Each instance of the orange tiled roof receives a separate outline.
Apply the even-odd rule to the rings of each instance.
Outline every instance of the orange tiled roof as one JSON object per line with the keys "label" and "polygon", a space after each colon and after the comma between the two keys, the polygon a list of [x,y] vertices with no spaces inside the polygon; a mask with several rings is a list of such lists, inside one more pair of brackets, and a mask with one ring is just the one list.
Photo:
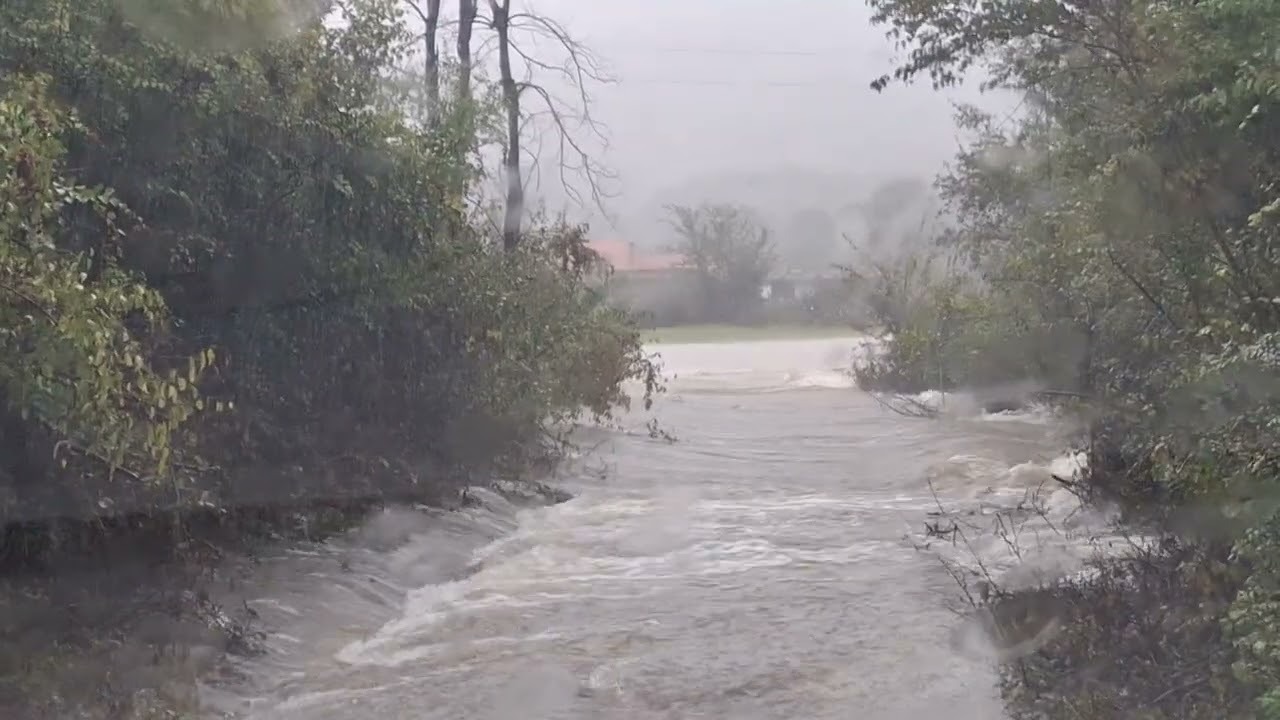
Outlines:
{"label": "orange tiled roof", "polygon": [[682,267],[685,259],[680,255],[671,253],[649,254],[636,250],[631,243],[620,240],[593,240],[587,244],[619,272],[667,270]]}

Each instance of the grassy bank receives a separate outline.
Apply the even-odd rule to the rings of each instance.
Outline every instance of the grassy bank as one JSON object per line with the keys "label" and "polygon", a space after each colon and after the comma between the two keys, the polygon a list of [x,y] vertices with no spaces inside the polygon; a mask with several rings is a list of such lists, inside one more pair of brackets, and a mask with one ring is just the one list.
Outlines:
{"label": "grassy bank", "polygon": [[808,325],[778,325],[746,326],[723,324],[696,324],[664,327],[646,330],[641,334],[645,344],[688,344],[757,341],[836,338],[855,336],[857,332],[848,327]]}

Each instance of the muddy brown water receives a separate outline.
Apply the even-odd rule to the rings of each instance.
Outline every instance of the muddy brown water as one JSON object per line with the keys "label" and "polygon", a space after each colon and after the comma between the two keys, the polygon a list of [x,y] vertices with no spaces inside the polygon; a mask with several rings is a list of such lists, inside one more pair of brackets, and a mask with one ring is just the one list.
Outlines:
{"label": "muddy brown water", "polygon": [[[649,415],[629,417],[625,430],[586,429],[580,439],[593,450],[558,478],[576,497],[560,506],[520,509],[484,492],[482,506],[451,514],[404,508],[386,512],[348,538],[317,547],[295,547],[268,558],[252,573],[249,602],[268,633],[269,655],[239,662],[239,679],[209,684],[201,693],[210,715],[286,720],[444,719],[465,720],[731,718],[744,720],[1002,718],[990,657],[957,641],[956,586],[939,559],[966,555],[948,542],[921,551],[920,532],[940,503],[980,514],[985,506],[1015,505],[1066,463],[1063,423],[1042,412],[985,415],[954,397],[937,420],[899,416],[853,388],[846,372],[862,340],[840,338],[660,346],[673,381],[653,411],[679,441],[652,440],[642,428]],[[994,536],[974,536],[972,548],[1006,572],[1027,568]],[[1043,543],[1036,528],[1039,568],[1064,573],[1074,561],[1070,543]],[[1081,515],[1050,489],[1046,504],[1064,528]]]}

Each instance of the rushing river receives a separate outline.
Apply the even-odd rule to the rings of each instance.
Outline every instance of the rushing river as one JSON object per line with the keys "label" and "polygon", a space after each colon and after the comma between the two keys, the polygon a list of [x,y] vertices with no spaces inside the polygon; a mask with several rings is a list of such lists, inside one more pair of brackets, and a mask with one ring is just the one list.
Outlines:
{"label": "rushing river", "polygon": [[[661,346],[672,381],[653,411],[679,441],[667,443],[642,431],[591,430],[582,440],[594,450],[558,481],[577,496],[559,506],[519,510],[486,493],[483,506],[453,513],[406,510],[385,513],[348,540],[316,548],[299,548],[264,561],[254,574],[251,605],[270,634],[271,654],[243,662],[241,679],[205,689],[210,708],[248,718],[335,720],[420,718],[500,720],[702,718],[801,720],[822,719],[1001,718],[990,659],[961,651],[952,640],[959,619],[950,609],[958,589],[934,551],[917,548],[924,524],[939,504],[971,508],[1015,500],[1044,483],[1065,446],[1059,424],[1034,413],[993,416],[959,410],[928,420],[893,414],[848,382],[853,339]],[[628,421],[641,429],[648,416]]]}

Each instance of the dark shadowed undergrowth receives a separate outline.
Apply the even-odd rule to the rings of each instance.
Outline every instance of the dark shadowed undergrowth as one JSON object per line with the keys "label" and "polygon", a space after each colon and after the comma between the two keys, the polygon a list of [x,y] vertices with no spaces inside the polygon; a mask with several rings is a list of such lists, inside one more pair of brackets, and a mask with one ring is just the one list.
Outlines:
{"label": "dark shadowed undergrowth", "polygon": [[1134,550],[1127,558],[1092,562],[1083,576],[1035,590],[1014,593],[993,600],[994,612],[998,617],[1020,602],[1053,607],[1059,615],[1061,626],[1046,644],[1029,655],[1006,663],[1001,669],[1001,687],[1010,715],[1018,720],[1093,718],[1205,719],[1254,717],[1251,689],[1233,674],[1234,648],[1218,619],[1234,598],[1242,577],[1231,569],[1224,550],[1179,545],[1170,540],[1157,548]]}

